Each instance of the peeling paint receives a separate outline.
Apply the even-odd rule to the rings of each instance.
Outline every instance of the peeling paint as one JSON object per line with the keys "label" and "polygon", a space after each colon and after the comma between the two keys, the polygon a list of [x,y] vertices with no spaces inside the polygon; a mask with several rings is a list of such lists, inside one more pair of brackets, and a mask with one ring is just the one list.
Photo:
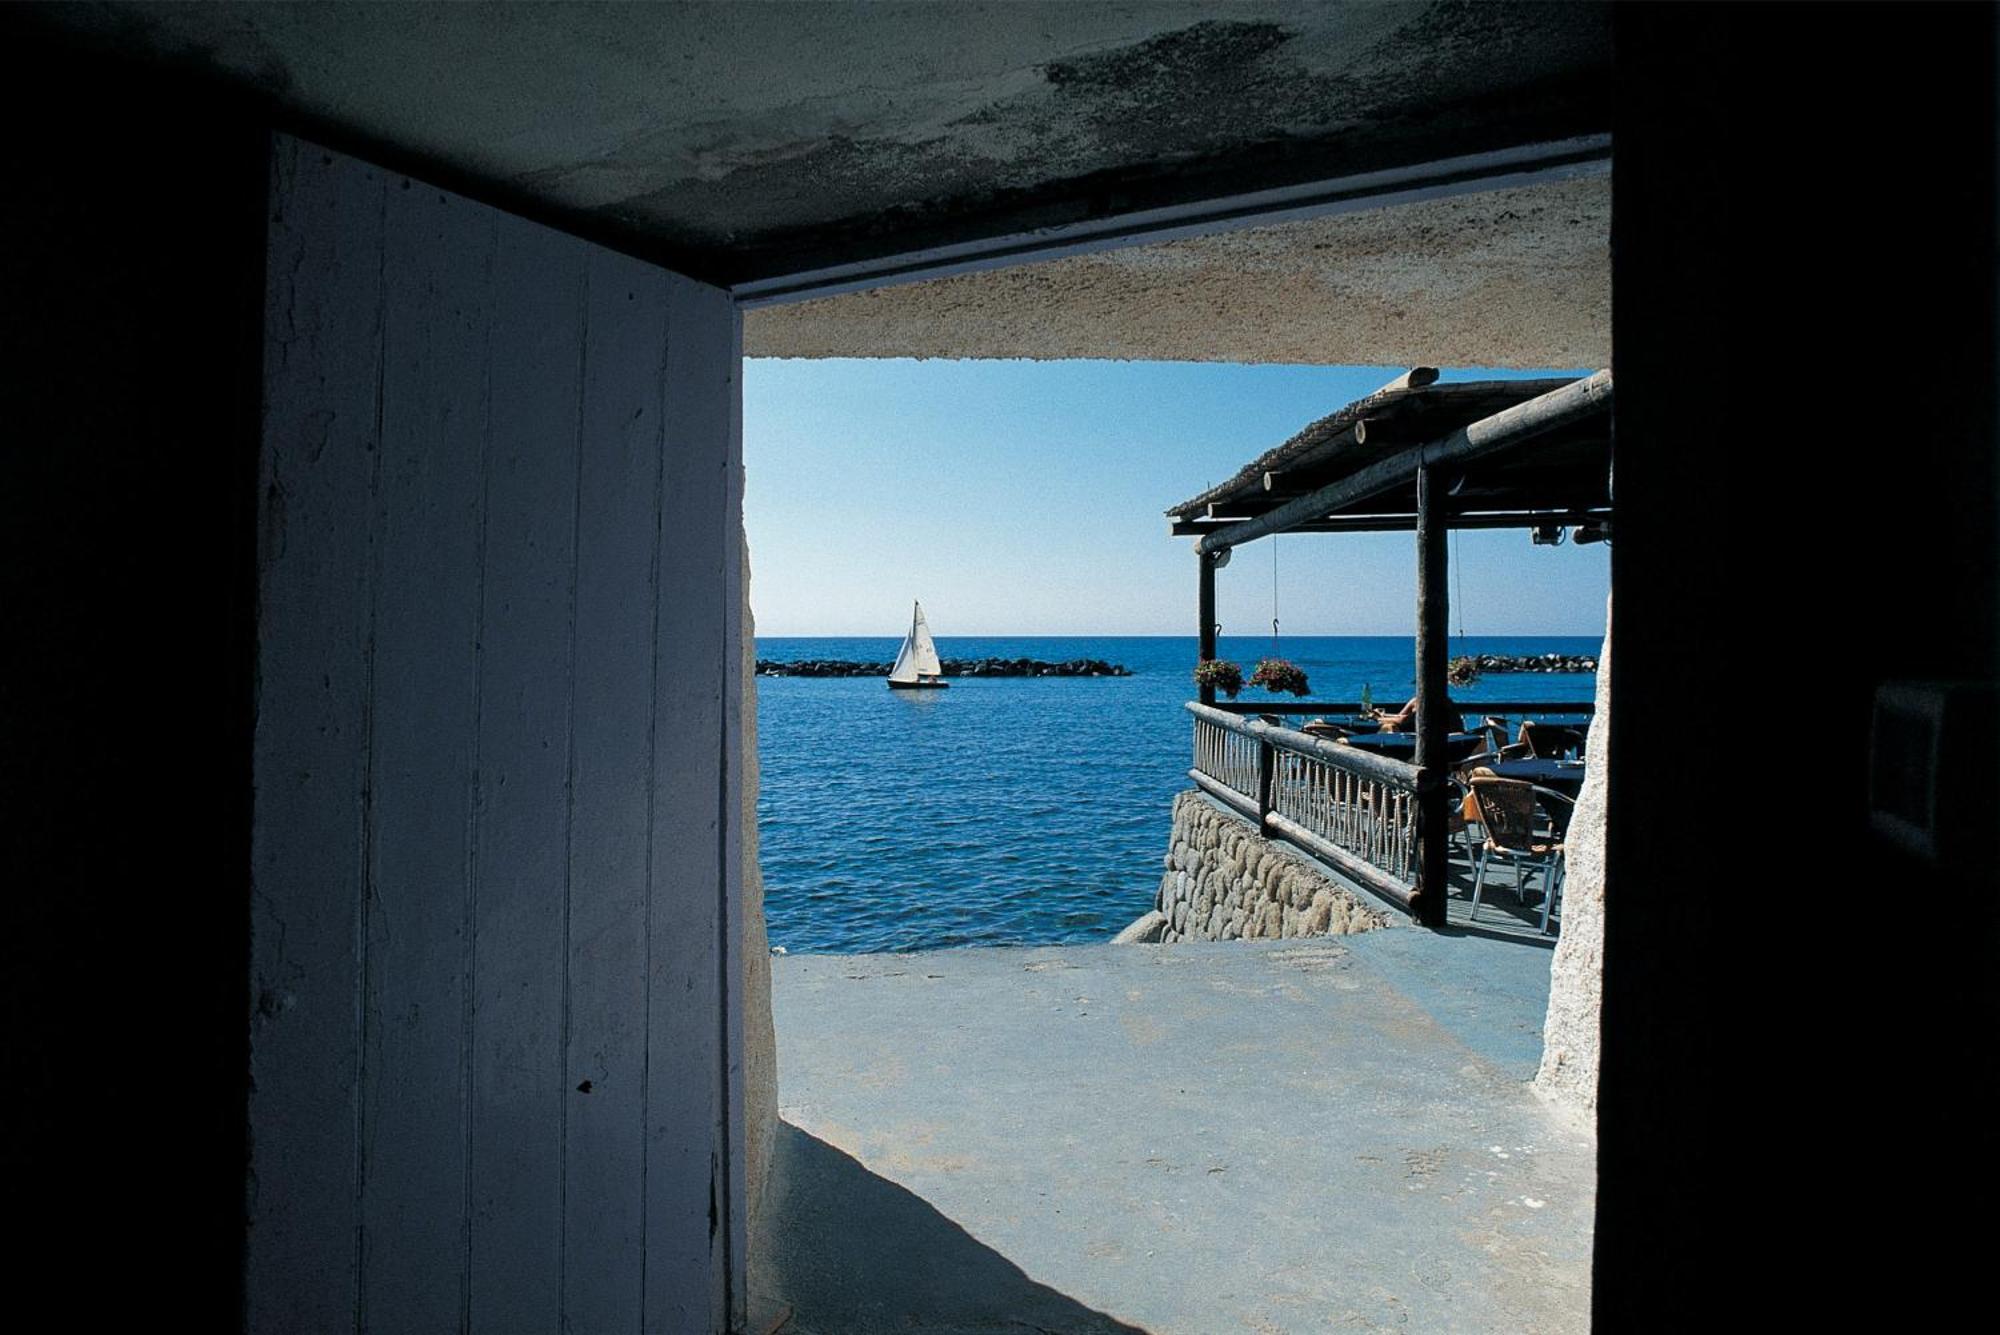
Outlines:
{"label": "peeling paint", "polygon": [[1277,170],[1304,152],[1326,159],[1441,157],[1480,135],[1605,128],[1611,54],[1608,6],[1434,0],[1360,6],[1239,0],[1211,18],[1183,3],[878,5],[846,2],[797,5],[509,6],[502,22],[481,6],[426,6],[416,22],[399,6],[277,6],[221,0],[207,5],[71,3],[39,16],[103,45],[203,67],[294,112],[538,201],[551,210],[692,250],[857,243],[899,226],[967,218],[1007,207],[1101,211],[1132,186],[1175,181],[1187,170]]}

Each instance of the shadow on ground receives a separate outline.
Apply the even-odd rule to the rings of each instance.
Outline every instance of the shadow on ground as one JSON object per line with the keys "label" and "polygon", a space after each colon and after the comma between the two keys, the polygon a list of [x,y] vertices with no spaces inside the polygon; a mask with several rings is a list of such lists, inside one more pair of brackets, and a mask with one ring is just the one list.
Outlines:
{"label": "shadow on ground", "polygon": [[1118,1321],[1034,1280],[1000,1253],[981,1243],[917,1195],[867,1169],[859,1161],[793,1125],[779,1123],[769,1194],[760,1213],[764,1223],[750,1255],[753,1307],[778,1314],[788,1305],[792,1318],[779,1327],[783,1335],[845,1335],[881,1331],[960,1335],[1036,1331],[1052,1335],[1146,1335],[1142,1328]]}

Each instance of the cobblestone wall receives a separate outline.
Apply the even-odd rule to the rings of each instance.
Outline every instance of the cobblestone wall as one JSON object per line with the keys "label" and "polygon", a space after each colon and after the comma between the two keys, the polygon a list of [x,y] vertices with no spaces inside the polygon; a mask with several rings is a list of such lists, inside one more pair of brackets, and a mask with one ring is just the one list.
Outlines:
{"label": "cobblestone wall", "polygon": [[1300,856],[1254,832],[1247,824],[1212,805],[1198,792],[1190,789],[1175,798],[1171,842],[1155,907],[1164,917],[1160,941],[1282,938],[1350,934],[1385,926],[1389,919]]}

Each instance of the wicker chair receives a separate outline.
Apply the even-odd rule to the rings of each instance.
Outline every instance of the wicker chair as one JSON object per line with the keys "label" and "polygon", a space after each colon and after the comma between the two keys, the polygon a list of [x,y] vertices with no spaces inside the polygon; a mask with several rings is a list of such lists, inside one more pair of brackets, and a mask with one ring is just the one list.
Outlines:
{"label": "wicker chair", "polygon": [[1583,746],[1583,735],[1579,730],[1561,725],[1532,723],[1524,721],[1517,741],[1528,745],[1531,757],[1547,759],[1560,759]]}
{"label": "wicker chair", "polygon": [[1566,796],[1525,782],[1486,775],[1471,779],[1471,791],[1486,838],[1474,879],[1471,918],[1476,920],[1488,866],[1497,854],[1516,865],[1516,894],[1524,904],[1527,876],[1536,869],[1544,872],[1544,892],[1540,929],[1547,933],[1562,881],[1564,843],[1552,831],[1539,828],[1538,808],[1561,812],[1564,818],[1554,823],[1566,828],[1567,815],[1574,802]]}
{"label": "wicker chair", "polygon": [[1468,781],[1456,776],[1446,779],[1451,798],[1447,811],[1447,838],[1462,839],[1469,868],[1476,869],[1478,862],[1478,847],[1472,832],[1473,826],[1479,823],[1478,809]]}

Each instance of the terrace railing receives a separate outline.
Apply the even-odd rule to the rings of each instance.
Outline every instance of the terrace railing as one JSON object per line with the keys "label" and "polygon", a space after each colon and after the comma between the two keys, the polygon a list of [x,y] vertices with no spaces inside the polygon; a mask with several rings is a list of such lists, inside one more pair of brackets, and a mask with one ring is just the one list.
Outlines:
{"label": "terrace railing", "polygon": [[1206,707],[1189,705],[1196,714],[1194,729],[1194,764],[1191,774],[1199,781],[1205,777],[1226,789],[1225,801],[1244,811],[1256,805],[1265,791],[1266,744],[1257,731],[1241,725],[1243,720],[1206,716]]}
{"label": "terrace railing", "polygon": [[1194,720],[1194,763],[1188,775],[1204,791],[1258,824],[1259,830],[1302,848],[1392,902],[1408,908],[1415,885],[1417,795],[1420,771],[1413,765],[1361,751],[1258,719],[1247,718],[1194,701],[1186,705]]}
{"label": "terrace railing", "polygon": [[1359,770],[1346,763],[1352,756],[1336,760],[1304,755],[1274,742],[1272,750],[1273,775],[1266,823],[1289,835],[1284,822],[1361,858],[1405,884],[1414,884],[1416,768],[1391,759],[1385,763],[1407,773],[1392,778]]}
{"label": "terrace railing", "polygon": [[[1454,703],[1470,725],[1483,717],[1504,717],[1512,721],[1559,721],[1591,718],[1596,710],[1593,701],[1493,701],[1460,699]],[[1360,703],[1292,700],[1250,701],[1217,701],[1212,707],[1226,713],[1242,716],[1261,714],[1323,716],[1336,720],[1359,716],[1363,713]]]}

